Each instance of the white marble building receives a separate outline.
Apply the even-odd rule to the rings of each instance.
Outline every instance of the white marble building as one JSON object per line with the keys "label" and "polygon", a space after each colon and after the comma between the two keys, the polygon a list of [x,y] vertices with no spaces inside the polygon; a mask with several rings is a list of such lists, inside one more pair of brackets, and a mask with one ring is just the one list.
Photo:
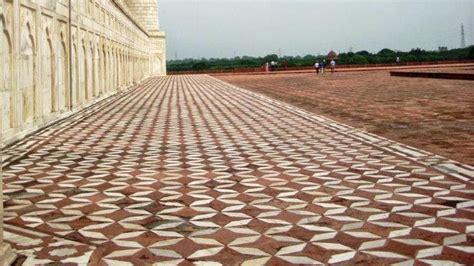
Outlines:
{"label": "white marble building", "polygon": [[[1,146],[4,147],[35,131],[81,110],[86,107],[150,76],[166,75],[166,58],[165,35],[158,26],[158,0],[0,0],[0,74]],[[9,259],[10,249],[3,242],[2,226],[0,226],[0,265]]]}
{"label": "white marble building", "polygon": [[157,0],[0,0],[0,64],[3,68],[0,72],[0,89],[2,113],[2,135],[3,145],[7,145],[31,132],[73,112],[77,111],[101,99],[150,76],[166,74],[165,35],[159,30]]}

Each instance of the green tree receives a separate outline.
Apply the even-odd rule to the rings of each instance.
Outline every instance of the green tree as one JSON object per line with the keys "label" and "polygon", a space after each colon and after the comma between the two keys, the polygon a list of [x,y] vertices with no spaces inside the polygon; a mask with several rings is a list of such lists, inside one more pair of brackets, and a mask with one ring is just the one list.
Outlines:
{"label": "green tree", "polygon": [[386,57],[387,56],[392,56],[396,55],[396,52],[390,49],[386,48],[383,49],[377,53],[377,55]]}
{"label": "green tree", "polygon": [[368,60],[364,56],[360,55],[355,55],[351,57],[349,61],[350,64],[368,64]]}
{"label": "green tree", "polygon": [[467,58],[470,59],[474,60],[474,46],[471,46],[469,50],[469,52]]}
{"label": "green tree", "polygon": [[271,54],[266,56],[265,55],[264,60],[265,62],[278,61],[278,55],[274,54]]}
{"label": "green tree", "polygon": [[207,64],[204,62],[198,62],[194,64],[193,64],[192,68],[194,69],[192,70],[204,70],[208,68]]}
{"label": "green tree", "polygon": [[[210,70],[221,70],[237,68],[249,68],[253,67],[257,68],[267,62],[276,61],[283,65],[283,61],[287,61],[289,67],[305,67],[312,66],[314,62],[324,60],[325,56],[318,55],[292,56],[285,56],[280,58],[275,54],[271,54],[264,57],[256,57],[246,56],[231,58],[222,58],[170,60],[167,65],[170,72],[177,71]],[[350,52],[346,53],[340,53],[338,63],[341,64],[364,64],[393,63],[398,56],[402,62],[429,61],[458,60],[474,59],[474,45],[467,48],[447,50],[443,49],[431,51],[426,51],[419,48],[413,49],[407,52],[399,52],[386,48],[383,49],[377,53],[373,54],[365,50],[354,53]]]}
{"label": "green tree", "polygon": [[370,56],[371,55],[368,51],[364,50],[356,52],[357,55],[366,56]]}

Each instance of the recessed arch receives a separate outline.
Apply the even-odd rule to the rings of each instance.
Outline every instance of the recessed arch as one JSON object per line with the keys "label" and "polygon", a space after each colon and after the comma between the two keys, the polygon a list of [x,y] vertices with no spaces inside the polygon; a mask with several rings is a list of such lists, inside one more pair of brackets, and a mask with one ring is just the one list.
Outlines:
{"label": "recessed arch", "polygon": [[96,95],[96,60],[97,62],[96,56],[95,49],[92,43],[91,44],[89,49],[90,51],[91,62],[90,65],[90,74],[91,79],[90,83],[92,92],[92,97],[96,97],[97,93]]}
{"label": "recessed arch", "polygon": [[69,72],[67,46],[65,41],[61,41],[58,50],[59,51],[58,56],[58,60],[57,75],[57,80],[58,102],[58,107],[61,111],[65,110],[70,102],[70,93],[68,89],[68,74]]}
{"label": "recessed arch", "polygon": [[108,47],[107,52],[106,60],[107,62],[105,66],[106,66],[106,83],[107,87],[106,90],[111,92],[113,84],[112,83],[113,72],[111,68],[112,63],[112,52],[110,47]]}
{"label": "recessed arch", "polygon": [[83,40],[82,47],[82,57],[83,55],[82,62],[81,77],[81,81],[82,85],[80,89],[83,91],[83,95],[85,100],[88,100],[89,96],[88,89],[88,78],[89,80],[88,73],[88,51],[86,47],[86,44]]}
{"label": "recessed arch", "polygon": [[72,104],[74,107],[79,104],[79,83],[78,74],[79,70],[78,67],[78,53],[76,44],[75,43],[72,45],[71,58],[71,76],[70,74],[72,88],[71,89]]}
{"label": "recessed arch", "polygon": [[152,60],[152,70],[151,70],[153,75],[158,76],[162,75],[162,59],[161,55],[155,55]]}
{"label": "recessed arch", "polygon": [[1,43],[2,43],[0,53],[0,65],[3,65],[2,70],[0,73],[0,93],[2,108],[2,130],[4,131],[9,129],[13,127],[14,104],[12,103],[13,99],[12,83],[13,79],[12,76],[13,72],[12,68],[13,54],[13,49],[9,31],[7,29],[7,22],[2,13],[0,16],[0,38],[2,38]]}
{"label": "recessed arch", "polygon": [[66,110],[70,103],[70,96],[71,98],[69,87],[69,79],[70,66],[69,64],[67,44],[68,42],[64,28],[60,30],[59,38],[58,42],[59,46],[57,50],[57,56],[56,79],[56,86],[58,94],[58,109],[62,112]]}
{"label": "recessed arch", "polygon": [[52,113],[57,112],[57,94],[55,88],[55,64],[54,51],[52,39],[50,31],[49,26],[45,26],[42,38],[42,53],[41,68],[42,73],[41,76],[41,82],[42,88],[41,93],[42,101],[42,114],[48,116]]}
{"label": "recessed arch", "polygon": [[103,55],[102,70],[102,92],[105,93],[108,89],[108,82],[107,84],[108,76],[108,69],[107,67],[108,61],[107,49],[104,43],[102,50]]}
{"label": "recessed arch", "polygon": [[20,92],[22,100],[21,101],[21,115],[23,123],[31,123],[38,113],[37,99],[36,67],[37,69],[36,56],[36,44],[31,24],[27,18],[25,25],[21,28],[20,45],[20,68],[24,77],[19,80]]}

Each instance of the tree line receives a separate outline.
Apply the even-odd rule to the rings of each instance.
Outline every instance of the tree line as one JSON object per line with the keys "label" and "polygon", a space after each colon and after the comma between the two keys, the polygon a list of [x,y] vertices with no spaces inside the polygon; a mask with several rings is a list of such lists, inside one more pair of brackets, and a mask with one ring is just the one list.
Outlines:
{"label": "tree line", "polygon": [[[274,53],[263,57],[239,56],[232,58],[211,58],[172,60],[167,61],[167,69],[172,72],[187,71],[214,70],[220,70],[240,68],[255,68],[260,67],[268,62],[274,61],[278,62],[280,66],[295,67],[305,67],[312,66],[317,61],[321,61],[327,58],[323,55],[287,56],[280,57]],[[413,62],[445,61],[448,60],[474,60],[474,45],[466,48],[452,49],[450,50],[445,47],[439,47],[439,49],[434,51],[429,51],[418,48],[405,52],[392,50],[387,48],[383,49],[376,53],[372,53],[364,50],[356,52],[347,52],[339,54],[337,62],[344,65],[376,64],[395,63],[398,56],[400,63]]]}

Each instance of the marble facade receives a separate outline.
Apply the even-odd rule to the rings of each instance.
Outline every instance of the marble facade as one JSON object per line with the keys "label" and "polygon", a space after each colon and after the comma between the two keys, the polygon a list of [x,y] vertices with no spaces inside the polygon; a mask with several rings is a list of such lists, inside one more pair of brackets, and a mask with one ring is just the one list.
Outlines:
{"label": "marble facade", "polygon": [[158,21],[158,5],[157,0],[0,0],[0,29],[1,33],[0,60],[2,67],[0,78],[0,90],[2,110],[2,135],[3,145],[7,145],[42,127],[83,108],[126,87],[138,82],[149,76],[166,75],[165,34],[160,31]]}
{"label": "marble facade", "polygon": [[[2,148],[9,145],[42,128],[60,120],[149,77],[166,75],[166,57],[165,34],[160,30],[158,20],[158,0],[0,0],[0,100],[1,116],[0,127]],[[0,226],[0,265],[6,263],[12,256],[10,247],[3,244],[2,226]],[[0,209],[0,216],[4,211]]]}

